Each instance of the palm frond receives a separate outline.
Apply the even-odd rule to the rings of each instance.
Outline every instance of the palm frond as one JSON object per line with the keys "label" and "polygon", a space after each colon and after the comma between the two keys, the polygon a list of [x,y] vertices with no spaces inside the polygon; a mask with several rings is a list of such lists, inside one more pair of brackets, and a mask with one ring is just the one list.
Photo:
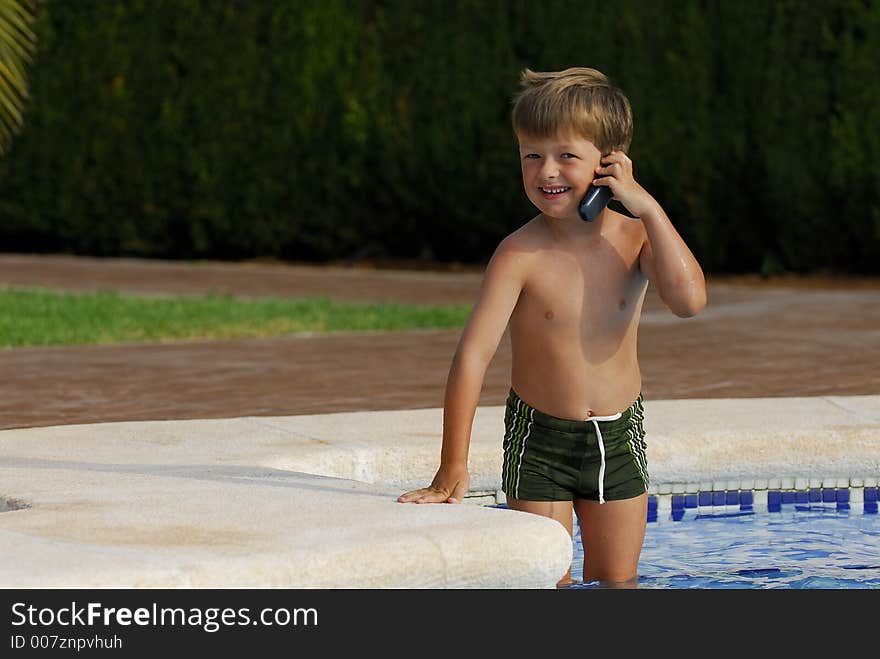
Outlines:
{"label": "palm frond", "polygon": [[36,37],[31,27],[35,17],[35,4],[33,0],[0,0],[0,156],[5,153],[22,124],[24,103],[28,95],[27,88],[26,67],[30,62],[36,43]]}

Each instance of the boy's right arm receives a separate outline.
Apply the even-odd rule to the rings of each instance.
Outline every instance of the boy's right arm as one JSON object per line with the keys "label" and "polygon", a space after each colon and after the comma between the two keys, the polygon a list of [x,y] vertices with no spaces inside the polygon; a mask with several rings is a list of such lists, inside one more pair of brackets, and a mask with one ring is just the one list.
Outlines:
{"label": "boy's right arm", "polygon": [[460,503],[468,491],[469,477],[467,466],[472,424],[482,388],[484,376],[502,338],[525,281],[525,253],[514,246],[509,237],[499,245],[486,268],[480,294],[464,329],[451,365],[445,391],[442,444],[440,465],[429,487],[407,492],[398,497],[398,502],[433,503]]}

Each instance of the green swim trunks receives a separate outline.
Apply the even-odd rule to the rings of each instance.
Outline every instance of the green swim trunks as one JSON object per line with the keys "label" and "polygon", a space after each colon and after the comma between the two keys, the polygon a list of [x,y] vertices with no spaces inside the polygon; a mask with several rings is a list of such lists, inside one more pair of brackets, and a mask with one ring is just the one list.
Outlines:
{"label": "green swim trunks", "polygon": [[507,401],[503,450],[502,489],[507,497],[532,501],[569,501],[580,499],[599,501],[628,499],[645,493],[649,482],[643,424],[644,412],[642,395],[625,411],[612,416],[600,416],[581,421],[557,418],[537,410],[526,403],[511,389]]}

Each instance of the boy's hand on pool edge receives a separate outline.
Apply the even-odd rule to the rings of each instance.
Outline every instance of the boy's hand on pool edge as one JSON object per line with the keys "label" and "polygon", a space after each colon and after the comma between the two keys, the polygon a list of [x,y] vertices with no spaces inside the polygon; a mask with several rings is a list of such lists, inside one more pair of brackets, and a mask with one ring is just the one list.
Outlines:
{"label": "boy's hand on pool edge", "polygon": [[469,483],[469,474],[466,466],[447,466],[441,465],[429,487],[407,492],[398,497],[397,501],[401,503],[461,503],[468,491]]}

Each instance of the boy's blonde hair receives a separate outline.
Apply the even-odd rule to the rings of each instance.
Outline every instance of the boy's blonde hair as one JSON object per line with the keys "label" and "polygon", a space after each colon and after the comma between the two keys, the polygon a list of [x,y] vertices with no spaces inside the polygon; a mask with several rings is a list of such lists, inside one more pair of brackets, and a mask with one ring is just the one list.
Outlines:
{"label": "boy's blonde hair", "polygon": [[514,97],[512,116],[513,129],[518,136],[530,136],[538,138],[552,138],[560,134],[573,133],[590,140],[604,155],[616,150],[627,151],[631,143],[633,128],[632,113],[628,99],[620,89],[611,84],[604,74],[592,68],[575,67],[556,72],[536,72],[527,68],[522,73],[520,82],[523,90]]}

